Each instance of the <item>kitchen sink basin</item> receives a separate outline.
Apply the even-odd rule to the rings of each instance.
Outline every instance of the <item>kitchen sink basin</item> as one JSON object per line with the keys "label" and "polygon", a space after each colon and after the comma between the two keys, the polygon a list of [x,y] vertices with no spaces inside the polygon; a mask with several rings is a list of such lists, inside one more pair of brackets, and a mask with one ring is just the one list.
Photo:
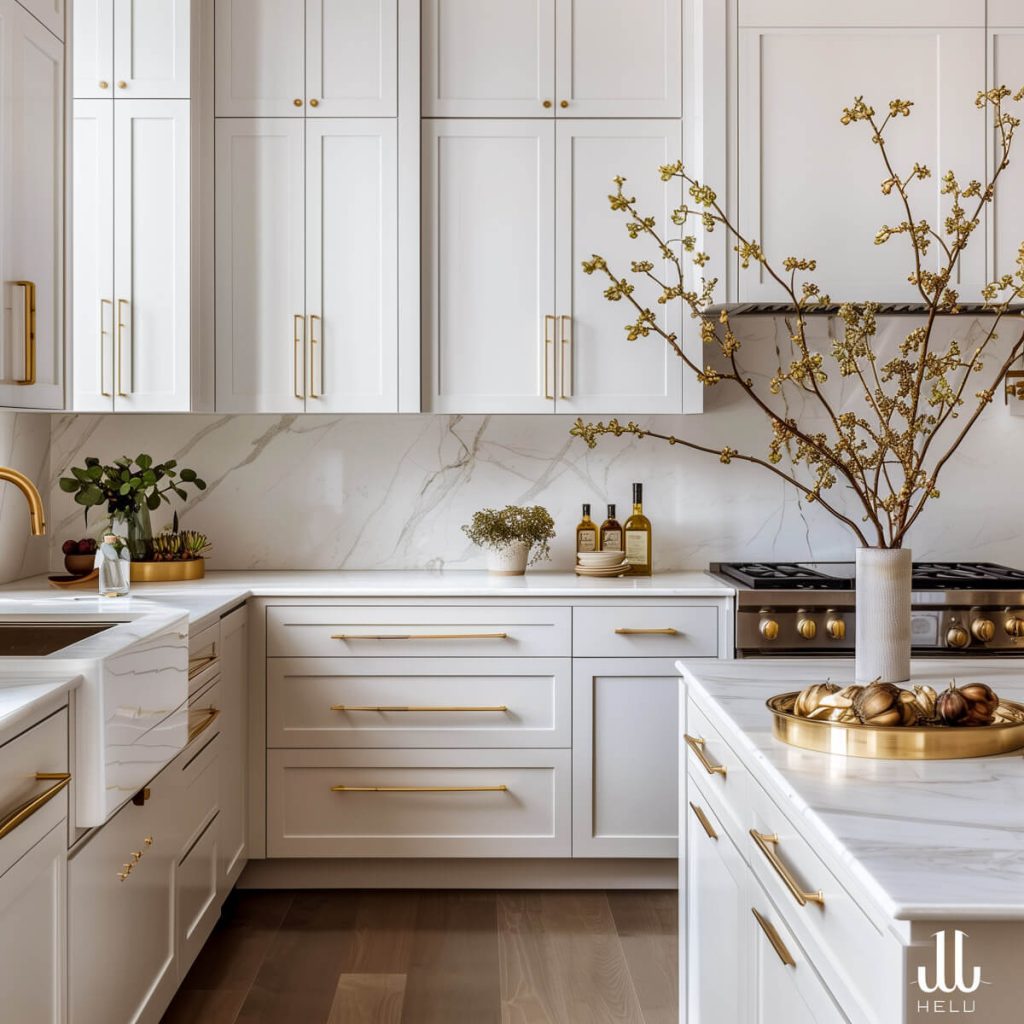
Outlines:
{"label": "kitchen sink basin", "polygon": [[50,655],[83,640],[109,629],[118,624],[111,622],[41,622],[0,622],[0,657],[30,657]]}

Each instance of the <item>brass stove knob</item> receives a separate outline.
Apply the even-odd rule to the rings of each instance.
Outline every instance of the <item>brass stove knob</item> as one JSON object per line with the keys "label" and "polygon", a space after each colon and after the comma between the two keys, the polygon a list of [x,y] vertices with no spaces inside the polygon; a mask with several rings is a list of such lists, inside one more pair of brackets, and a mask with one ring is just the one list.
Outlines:
{"label": "brass stove knob", "polygon": [[947,645],[953,648],[963,648],[967,646],[970,641],[970,635],[964,627],[955,623],[948,630],[946,635]]}
{"label": "brass stove knob", "polygon": [[826,621],[826,632],[830,639],[837,641],[843,641],[846,637],[846,623],[842,618],[833,613]]}
{"label": "brass stove knob", "polygon": [[797,621],[797,631],[800,636],[806,640],[811,640],[815,639],[817,632],[817,626],[813,619],[802,617]]}
{"label": "brass stove knob", "polygon": [[974,619],[971,625],[971,631],[975,639],[983,643],[987,643],[994,639],[996,631],[995,623],[991,619],[983,618]]}
{"label": "brass stove knob", "polygon": [[1005,629],[1008,635],[1015,638],[1024,637],[1024,619],[1014,615],[1009,615],[1005,622]]}
{"label": "brass stove knob", "polygon": [[764,640],[773,641],[777,639],[780,631],[779,623],[775,620],[771,618],[762,618],[759,624],[759,631]]}

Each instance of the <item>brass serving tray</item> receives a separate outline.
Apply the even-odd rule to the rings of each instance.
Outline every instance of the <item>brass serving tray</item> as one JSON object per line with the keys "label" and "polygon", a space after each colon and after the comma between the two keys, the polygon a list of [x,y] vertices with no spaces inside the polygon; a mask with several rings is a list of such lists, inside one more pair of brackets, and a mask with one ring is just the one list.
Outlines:
{"label": "brass serving tray", "polygon": [[203,578],[205,574],[205,560],[201,558],[187,560],[173,561],[132,561],[130,570],[132,582],[167,582],[188,581]]}
{"label": "brass serving tray", "polygon": [[794,714],[793,707],[800,690],[772,696],[766,703],[773,716],[773,733],[776,738],[793,746],[829,753],[864,758],[914,760],[951,759],[997,755],[1024,748],[1024,705],[1008,700],[1001,700],[992,725],[967,727],[933,726],[904,727],[900,726],[876,726],[810,719]]}

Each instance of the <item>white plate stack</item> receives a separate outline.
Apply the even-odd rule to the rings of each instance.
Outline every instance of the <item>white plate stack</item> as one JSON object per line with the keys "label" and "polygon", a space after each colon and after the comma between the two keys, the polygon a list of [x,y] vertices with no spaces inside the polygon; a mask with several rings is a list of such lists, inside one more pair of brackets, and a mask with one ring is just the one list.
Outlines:
{"label": "white plate stack", "polygon": [[586,552],[577,552],[577,559],[576,574],[581,576],[596,577],[618,577],[626,574],[630,568],[623,553],[618,551]]}

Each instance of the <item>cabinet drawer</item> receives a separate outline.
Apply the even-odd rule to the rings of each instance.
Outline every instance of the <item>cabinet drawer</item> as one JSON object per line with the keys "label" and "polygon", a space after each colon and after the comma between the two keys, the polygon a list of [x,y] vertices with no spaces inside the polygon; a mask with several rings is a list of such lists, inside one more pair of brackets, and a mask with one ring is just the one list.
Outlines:
{"label": "cabinet drawer", "polygon": [[577,657],[716,657],[718,652],[718,607],[711,605],[660,604],[656,606],[575,607],[573,614],[573,652]]}
{"label": "cabinet drawer", "polygon": [[268,755],[268,855],[274,857],[564,857],[571,853],[570,750],[450,750],[446,751],[420,750],[271,750]]}
{"label": "cabinet drawer", "polygon": [[489,658],[418,659],[414,662],[399,658],[283,658],[268,661],[268,746],[273,747],[458,747],[570,746],[571,739],[571,659]]}
{"label": "cabinet drawer", "polygon": [[431,656],[568,657],[571,653],[571,609],[556,607],[425,607],[387,605],[371,607],[305,606],[272,606],[267,609],[267,644],[269,657],[329,657],[344,656],[427,657]]}
{"label": "cabinet drawer", "polygon": [[188,677],[190,695],[196,693],[220,673],[220,624],[216,623],[196,633],[189,632]]}
{"label": "cabinet drawer", "polygon": [[686,759],[689,773],[700,780],[701,787],[714,805],[715,812],[723,821],[740,849],[744,849],[742,838],[749,827],[748,790],[751,783],[747,770],[706,715],[688,697],[685,732],[682,738],[682,754]]}
{"label": "cabinet drawer", "polygon": [[176,870],[175,881],[178,977],[183,979],[208,938],[219,916],[218,885],[217,881],[218,863],[219,820],[215,817],[187,850]]}

